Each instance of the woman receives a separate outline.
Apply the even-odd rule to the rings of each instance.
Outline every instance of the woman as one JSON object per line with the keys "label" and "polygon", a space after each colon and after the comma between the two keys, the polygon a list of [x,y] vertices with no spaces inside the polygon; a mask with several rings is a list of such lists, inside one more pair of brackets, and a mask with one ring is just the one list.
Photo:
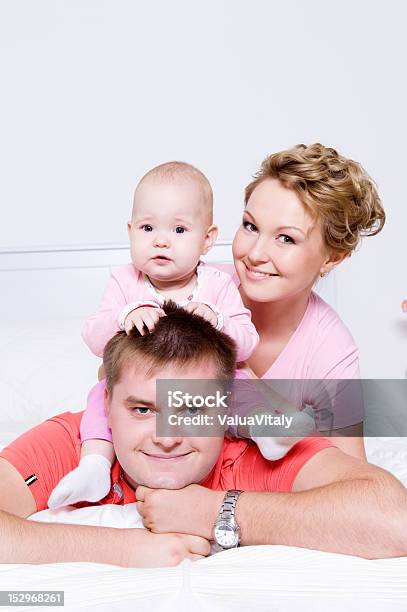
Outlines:
{"label": "woman", "polygon": [[[249,369],[257,378],[325,380],[359,378],[358,352],[351,335],[334,310],[312,291],[318,278],[325,276],[354,251],[362,235],[376,235],[384,226],[385,216],[374,182],[359,164],[320,144],[300,145],[268,157],[245,191],[245,207],[242,223],[233,241],[233,255],[243,301],[252,313],[252,319],[260,336],[260,343],[248,362]],[[348,395],[348,414],[344,413],[344,405],[335,408],[335,444],[348,454],[365,458],[361,424],[362,414],[358,400],[354,406]],[[314,396],[304,398],[318,411],[318,391],[314,385]]]}

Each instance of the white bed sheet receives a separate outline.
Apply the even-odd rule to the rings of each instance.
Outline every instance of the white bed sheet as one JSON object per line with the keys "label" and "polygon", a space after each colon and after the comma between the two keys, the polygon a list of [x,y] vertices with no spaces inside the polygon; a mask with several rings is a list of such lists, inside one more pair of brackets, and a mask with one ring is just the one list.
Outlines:
{"label": "white bed sheet", "polygon": [[[194,563],[185,561],[175,568],[145,569],[130,569],[91,563],[66,563],[35,566],[25,565],[0,565],[0,590],[10,589],[65,590],[65,610],[80,610],[119,611],[132,609],[165,612],[174,610],[215,611],[232,610],[238,612],[253,610],[260,612],[278,611],[297,612],[299,605],[303,611],[368,611],[407,610],[407,558],[377,560],[371,561],[355,557],[284,546],[256,546],[226,551]],[[47,510],[30,517],[34,520],[88,524],[129,528],[142,526],[135,504],[124,506],[108,506],[77,509],[67,508],[56,511]]]}

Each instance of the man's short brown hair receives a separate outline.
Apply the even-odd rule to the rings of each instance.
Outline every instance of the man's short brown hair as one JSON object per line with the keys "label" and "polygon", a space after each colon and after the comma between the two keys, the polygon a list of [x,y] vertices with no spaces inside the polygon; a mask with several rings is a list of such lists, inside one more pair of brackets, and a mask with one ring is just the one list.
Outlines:
{"label": "man's short brown hair", "polygon": [[163,305],[166,316],[160,318],[153,332],[141,336],[137,328],[133,327],[128,335],[124,332],[118,332],[106,345],[103,356],[107,388],[110,394],[114,387],[120,380],[124,367],[136,365],[141,363],[147,372],[147,376],[153,376],[155,372],[169,365],[184,368],[189,365],[196,365],[212,361],[216,369],[216,379],[233,379],[236,365],[236,347],[234,341],[227,335],[215,329],[210,323],[199,316],[188,312],[170,301]]}

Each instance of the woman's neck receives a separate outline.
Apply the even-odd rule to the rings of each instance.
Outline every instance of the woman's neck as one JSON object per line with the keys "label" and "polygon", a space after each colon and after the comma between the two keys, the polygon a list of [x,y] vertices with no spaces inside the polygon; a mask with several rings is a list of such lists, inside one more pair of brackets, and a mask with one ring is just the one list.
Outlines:
{"label": "woman's neck", "polygon": [[241,293],[244,304],[252,313],[252,320],[260,336],[272,335],[275,337],[290,334],[298,327],[304,315],[308,305],[310,294],[308,290],[302,294],[297,294],[289,298],[282,300],[263,302],[252,301],[246,296],[241,288]]}

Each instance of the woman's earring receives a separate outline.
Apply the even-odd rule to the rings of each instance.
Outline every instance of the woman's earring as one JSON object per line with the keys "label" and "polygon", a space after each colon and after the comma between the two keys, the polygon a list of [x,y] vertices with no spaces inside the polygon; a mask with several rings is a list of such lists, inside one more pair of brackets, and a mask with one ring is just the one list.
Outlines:
{"label": "woman's earring", "polygon": [[328,274],[328,272],[324,272],[320,274],[321,279],[322,278],[327,276]]}

